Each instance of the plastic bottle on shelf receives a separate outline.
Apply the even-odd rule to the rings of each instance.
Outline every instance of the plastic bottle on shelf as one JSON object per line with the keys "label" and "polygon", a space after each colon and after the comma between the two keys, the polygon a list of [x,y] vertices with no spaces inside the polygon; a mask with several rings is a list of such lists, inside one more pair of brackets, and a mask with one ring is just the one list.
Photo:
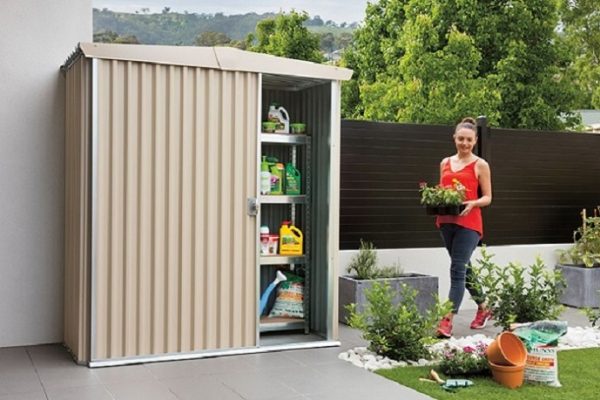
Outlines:
{"label": "plastic bottle on shelf", "polygon": [[285,166],[285,195],[301,195],[301,175],[298,169],[296,169],[292,163],[287,163]]}
{"label": "plastic bottle on shelf", "polygon": [[269,255],[270,235],[269,227],[263,224],[260,228],[260,241],[261,245],[260,250],[261,255]]}
{"label": "plastic bottle on shelf", "polygon": [[280,242],[279,249],[279,253],[282,255],[303,255],[303,235],[300,229],[292,225],[291,221],[286,221],[282,222],[280,229],[280,233],[279,238]]}
{"label": "plastic bottle on shelf", "polygon": [[276,162],[271,164],[270,165],[270,184],[271,182],[270,190],[270,194],[275,195],[283,195],[284,168],[285,168],[283,163]]}
{"label": "plastic bottle on shelf", "polygon": [[261,164],[260,181],[260,191],[261,195],[266,195],[270,194],[271,190],[271,181],[270,164],[267,160],[265,155],[264,157],[263,155]]}
{"label": "plastic bottle on shelf", "polygon": [[289,115],[286,109],[282,107],[277,105],[277,103],[272,103],[269,108],[267,116],[268,120],[276,123],[277,125],[275,131],[277,133],[289,133]]}

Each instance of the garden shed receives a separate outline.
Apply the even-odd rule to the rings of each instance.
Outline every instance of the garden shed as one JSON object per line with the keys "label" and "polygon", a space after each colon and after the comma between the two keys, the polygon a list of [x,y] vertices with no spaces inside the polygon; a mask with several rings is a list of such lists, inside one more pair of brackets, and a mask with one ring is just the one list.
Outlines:
{"label": "garden shed", "polygon": [[[81,43],[62,67],[66,79],[65,312],[64,341],[78,363],[100,366],[337,345],[337,287],[339,222],[340,84],[351,77],[352,70],[221,47],[209,48]],[[302,232],[297,253],[286,253],[275,235],[285,219]],[[270,170],[268,182],[288,181],[287,167],[297,172],[298,192],[261,191],[261,173]],[[288,119],[277,124],[277,130],[288,130],[287,122],[306,124],[296,133],[264,132],[262,121],[266,121],[271,105]],[[266,300],[265,312],[259,316],[260,299],[280,271],[286,277]],[[283,309],[295,306],[295,313],[273,313],[285,288],[294,294]],[[268,228],[276,250],[261,249],[261,233]]]}

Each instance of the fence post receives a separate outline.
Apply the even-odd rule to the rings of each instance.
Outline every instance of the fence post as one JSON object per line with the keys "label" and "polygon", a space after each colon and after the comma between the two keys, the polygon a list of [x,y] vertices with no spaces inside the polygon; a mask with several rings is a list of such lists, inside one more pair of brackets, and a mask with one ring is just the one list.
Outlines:
{"label": "fence post", "polygon": [[477,150],[478,156],[482,157],[489,163],[491,163],[492,152],[491,151],[491,131],[487,123],[487,116],[478,116],[477,119],[477,129],[478,139]]}

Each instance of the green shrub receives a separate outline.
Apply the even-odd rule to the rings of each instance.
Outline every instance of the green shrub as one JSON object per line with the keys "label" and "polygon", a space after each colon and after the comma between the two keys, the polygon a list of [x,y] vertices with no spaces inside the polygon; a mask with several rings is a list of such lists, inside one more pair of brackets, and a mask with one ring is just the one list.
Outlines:
{"label": "green shrub", "polygon": [[587,217],[585,208],[581,213],[582,219],[582,225],[573,233],[574,244],[571,248],[565,251],[559,251],[560,259],[560,263],[573,264],[577,265],[580,264],[590,267],[600,265],[600,216],[597,215],[600,210],[600,205],[594,212],[594,217]]}
{"label": "green shrub", "polygon": [[499,266],[491,261],[492,255],[482,248],[481,257],[472,268],[479,281],[473,283],[484,295],[487,305],[492,311],[496,326],[500,326],[506,330],[515,322],[530,322],[547,319],[551,320],[557,319],[563,309],[559,301],[565,283],[559,270],[550,271],[545,267],[541,258],[537,257],[535,263],[525,268],[521,264],[512,262],[504,267]]}
{"label": "green shrub", "polygon": [[355,278],[361,280],[367,280],[381,278],[391,278],[401,276],[404,274],[399,264],[389,266],[377,267],[377,255],[376,250],[372,242],[364,241],[361,238],[359,252],[352,259],[346,271],[351,274]]}
{"label": "green shrub", "polygon": [[404,284],[401,291],[402,300],[396,305],[393,304],[394,294],[387,282],[382,283],[376,282],[371,289],[366,290],[367,305],[363,313],[356,313],[356,304],[352,304],[346,307],[349,313],[349,326],[361,330],[363,338],[369,342],[368,349],[376,353],[397,360],[417,360],[430,355],[426,345],[431,343],[438,323],[442,317],[451,311],[451,304],[447,301],[441,304],[438,297],[434,306],[423,315],[419,310],[415,301],[417,291]]}

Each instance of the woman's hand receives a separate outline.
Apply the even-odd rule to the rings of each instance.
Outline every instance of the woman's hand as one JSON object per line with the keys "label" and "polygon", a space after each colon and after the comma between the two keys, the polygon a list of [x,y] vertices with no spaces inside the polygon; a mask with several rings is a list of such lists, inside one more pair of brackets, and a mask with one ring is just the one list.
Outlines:
{"label": "woman's hand", "polygon": [[465,216],[469,214],[474,207],[478,207],[477,206],[476,204],[477,200],[467,200],[469,201],[465,201],[462,203],[465,207],[465,208],[460,214],[460,216]]}

